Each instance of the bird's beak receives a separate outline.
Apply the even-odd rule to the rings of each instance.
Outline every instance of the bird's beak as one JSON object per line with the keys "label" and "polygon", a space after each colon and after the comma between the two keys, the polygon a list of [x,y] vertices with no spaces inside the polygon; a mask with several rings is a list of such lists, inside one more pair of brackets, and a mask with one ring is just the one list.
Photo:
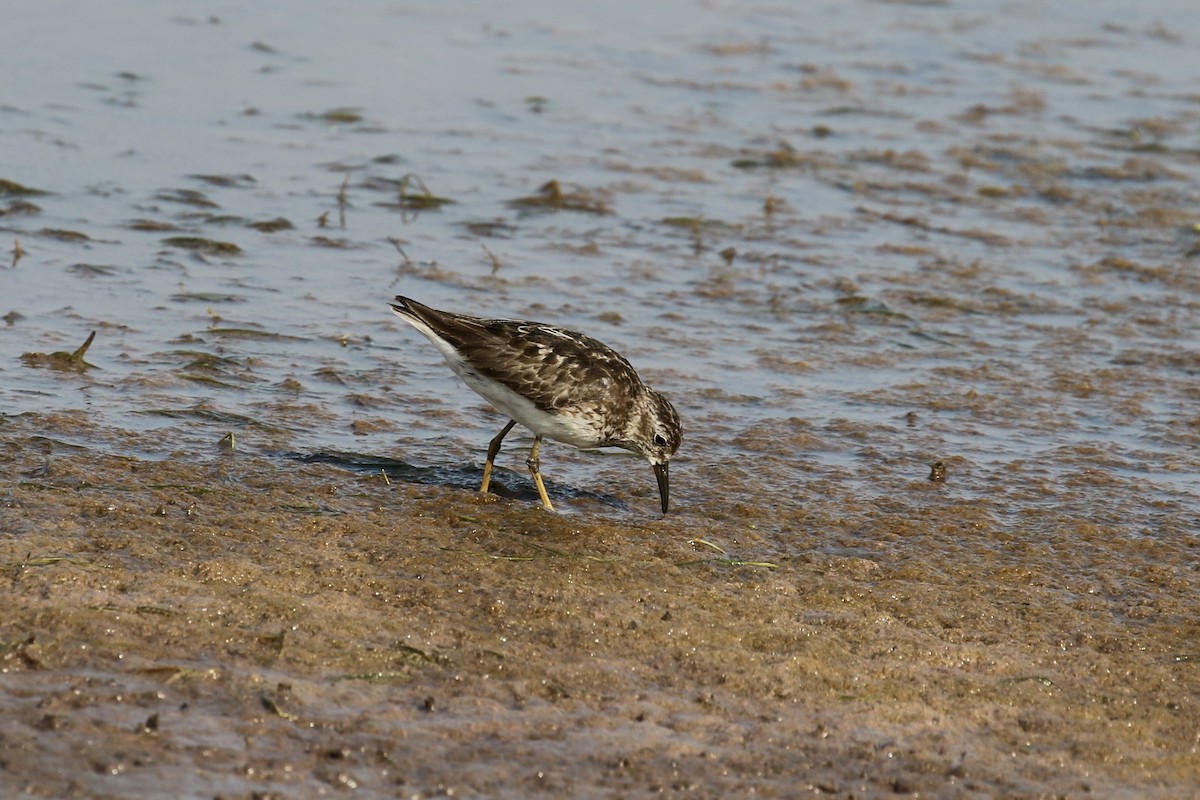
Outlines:
{"label": "bird's beak", "polygon": [[662,511],[664,515],[667,513],[669,501],[669,462],[653,463],[652,465],[656,476],[660,494]]}

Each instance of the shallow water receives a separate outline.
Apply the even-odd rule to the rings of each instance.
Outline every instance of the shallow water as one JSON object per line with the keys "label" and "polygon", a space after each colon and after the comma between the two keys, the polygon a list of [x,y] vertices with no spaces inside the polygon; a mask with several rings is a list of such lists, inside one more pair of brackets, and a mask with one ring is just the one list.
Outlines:
{"label": "shallow water", "polygon": [[[708,541],[743,561],[793,564],[796,558],[858,558],[916,570],[933,583],[960,581],[956,535],[990,568],[1033,571],[1107,591],[1114,562],[1128,572],[1111,602],[1166,603],[1146,576],[1163,569],[1195,582],[1195,533],[1200,524],[1200,299],[1199,10],[1191,2],[1139,3],[658,3],[651,9],[615,2],[572,13],[556,5],[378,4],[351,15],[316,3],[269,9],[214,2],[188,13],[149,12],[137,5],[15,4],[22,31],[7,44],[0,118],[0,177],[41,193],[0,190],[0,250],[21,256],[0,270],[0,410],[10,417],[14,464],[42,452],[174,461],[200,471],[240,458],[288,469],[331,469],[349,482],[379,477],[470,509],[486,442],[502,424],[385,305],[396,292],[467,314],[536,319],[586,331],[624,353],[682,412],[686,440],[675,460],[668,534]],[[579,453],[551,444],[541,454],[551,494],[567,519],[619,532],[653,523],[656,504],[651,471],[625,454]],[[500,491],[518,516],[533,496],[515,434],[501,457]],[[21,356],[73,351],[96,330],[83,364]],[[564,207],[536,205],[549,180],[562,187]],[[945,465],[946,482],[928,481],[932,462]],[[221,438],[232,432],[237,456],[222,454]],[[733,604],[738,581],[715,596]]]}

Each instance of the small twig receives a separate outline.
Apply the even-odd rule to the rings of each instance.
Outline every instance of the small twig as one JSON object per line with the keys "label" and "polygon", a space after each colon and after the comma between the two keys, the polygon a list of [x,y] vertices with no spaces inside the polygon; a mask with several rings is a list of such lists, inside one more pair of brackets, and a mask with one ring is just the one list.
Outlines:
{"label": "small twig", "polygon": [[495,276],[501,266],[501,262],[497,256],[484,244],[480,243],[482,248],[489,258],[492,266],[491,275]]}
{"label": "small twig", "polygon": [[402,266],[407,268],[412,266],[411,260],[401,246],[402,241],[395,237],[388,237],[388,241],[393,244],[393,245],[404,259]]}
{"label": "small twig", "polygon": [[400,198],[401,202],[405,201],[409,195],[407,190],[410,183],[417,185],[421,191],[426,197],[432,194],[421,178],[414,173],[408,173],[401,179],[400,186]]}
{"label": "small twig", "polygon": [[347,203],[346,192],[351,172],[347,172],[339,190],[337,197],[340,225],[342,229],[346,229],[346,213]]}
{"label": "small twig", "polygon": [[406,224],[416,219],[419,211],[414,206],[410,212],[410,207],[408,187],[410,183],[417,185],[425,197],[430,197],[432,194],[421,178],[414,173],[408,173],[401,178],[399,193],[399,204],[401,208],[401,221]]}
{"label": "small twig", "polygon": [[83,344],[70,355],[70,360],[77,362],[82,362],[85,354],[93,342],[96,335],[96,331],[92,331]]}

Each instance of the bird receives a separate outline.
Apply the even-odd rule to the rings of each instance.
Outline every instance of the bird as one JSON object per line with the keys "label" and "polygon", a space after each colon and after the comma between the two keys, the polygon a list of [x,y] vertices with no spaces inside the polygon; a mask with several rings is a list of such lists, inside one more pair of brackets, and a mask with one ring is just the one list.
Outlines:
{"label": "bird", "polygon": [[526,462],[544,508],[554,511],[540,472],[539,454],[543,437],[583,449],[618,446],[647,458],[657,479],[663,515],[669,507],[669,462],[682,442],[682,425],[675,407],[661,394],[644,383],[627,360],[608,346],[582,333],[538,322],[506,319],[487,319],[434,309],[399,294],[390,303],[392,310],[431,342],[462,381],[510,420],[488,445],[480,492],[488,493],[494,462],[504,438],[518,422],[534,434],[534,443]]}

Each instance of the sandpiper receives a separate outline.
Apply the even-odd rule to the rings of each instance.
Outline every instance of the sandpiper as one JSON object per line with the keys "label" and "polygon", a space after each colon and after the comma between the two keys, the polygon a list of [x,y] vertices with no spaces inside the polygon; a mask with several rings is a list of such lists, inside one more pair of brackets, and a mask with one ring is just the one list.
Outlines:
{"label": "sandpiper", "polygon": [[669,460],[681,444],[682,430],[677,410],[662,395],[644,384],[628,361],[603,343],[580,333],[536,322],[501,319],[483,319],[434,309],[398,295],[391,304],[392,310],[430,340],[445,358],[451,369],[472,389],[511,419],[489,443],[480,492],[488,492],[495,457],[505,436],[518,422],[534,432],[534,442],[527,464],[545,509],[553,510],[539,470],[539,451],[543,436],[580,448],[617,446],[647,457],[656,475],[663,513],[667,514],[669,498]]}

